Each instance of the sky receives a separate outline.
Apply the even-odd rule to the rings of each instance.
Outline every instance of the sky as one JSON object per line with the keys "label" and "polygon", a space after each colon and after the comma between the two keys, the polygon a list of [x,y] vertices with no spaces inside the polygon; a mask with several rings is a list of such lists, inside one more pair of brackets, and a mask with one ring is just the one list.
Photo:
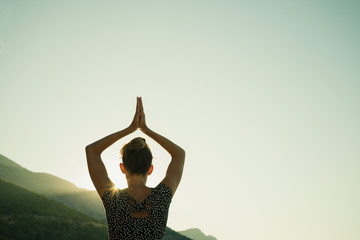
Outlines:
{"label": "sky", "polygon": [[[134,114],[137,96],[142,96],[148,127],[170,139],[186,150],[186,162],[182,181],[173,199],[167,225],[177,231],[195,227],[222,240],[242,239],[251,240],[354,240],[360,238],[360,93],[360,1],[339,1],[241,1],[221,0],[172,1],[16,0],[0,0],[0,153],[32,171],[49,173],[67,180],[82,188],[94,189],[88,174],[84,149],[86,145],[128,126]],[[134,137],[144,135],[138,131],[116,143],[104,152],[102,156],[110,177],[119,187],[126,187],[126,181],[119,168],[121,146]],[[164,176],[170,156],[154,142],[147,138],[154,157],[154,172],[148,179],[148,186],[155,186]]]}

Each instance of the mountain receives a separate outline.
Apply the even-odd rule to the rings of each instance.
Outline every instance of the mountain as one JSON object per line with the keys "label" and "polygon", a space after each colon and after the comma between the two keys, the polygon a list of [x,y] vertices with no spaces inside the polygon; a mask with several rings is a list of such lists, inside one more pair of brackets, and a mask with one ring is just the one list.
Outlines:
{"label": "mountain", "polygon": [[45,173],[38,173],[32,172],[22,167],[16,163],[2,155],[0,155],[0,178],[19,186],[45,196],[49,198],[81,212],[87,215],[105,222],[105,213],[101,201],[96,192],[78,188],[73,184],[58,177]]}
{"label": "mountain", "polygon": [[20,240],[24,239],[31,240],[49,240],[53,239],[60,240],[102,240],[107,238],[107,228],[106,224],[92,218],[45,197],[15,185],[0,179],[0,239],[5,239]]}
{"label": "mountain", "polygon": [[[96,226],[106,226],[105,213],[101,200],[96,192],[78,188],[73,184],[67,181],[52,175],[45,173],[37,173],[29,171],[13,161],[0,154],[0,177],[1,181],[15,187],[13,191],[11,187],[1,189],[0,216],[0,240],[15,239],[43,239],[35,237],[25,229],[33,229],[37,231],[38,236],[43,236],[44,232],[48,232],[59,227],[64,230],[64,234],[76,232],[73,228],[78,227],[79,223],[75,220],[59,216],[53,213],[49,214],[41,215],[37,212],[33,215],[29,214],[24,206],[29,202],[35,204],[28,209],[36,209],[41,212],[45,201],[45,206],[47,206],[58,214],[63,211],[67,213],[70,209],[78,214],[82,213],[82,216],[86,216],[91,223]],[[167,227],[165,234],[165,240],[192,240],[190,239]],[[94,231],[94,236],[101,235],[103,240],[108,238],[103,236],[103,228],[99,228],[93,227],[89,232]],[[28,193],[10,195],[5,199],[3,196],[6,191],[11,192],[11,191],[20,192],[19,188]],[[22,233],[23,238],[8,237],[16,233]],[[17,209],[20,215],[14,215],[10,212],[6,212],[12,209]],[[73,222],[74,225],[69,226],[68,222]],[[46,201],[50,201],[57,204],[50,204]],[[82,227],[86,227],[90,224],[86,224]],[[63,238],[57,237],[56,239],[60,240]],[[33,226],[32,222],[38,224]],[[88,239],[79,237],[77,239]],[[73,239],[71,237],[63,239]],[[89,240],[98,238],[88,238]],[[36,210],[28,210],[31,212]]]}
{"label": "mountain", "polygon": [[163,239],[168,240],[194,240],[192,239],[187,237],[175,231],[170,228],[167,227],[165,234],[165,238]]}
{"label": "mountain", "polygon": [[207,236],[203,233],[202,233],[200,229],[194,228],[183,231],[179,231],[181,234],[194,240],[218,240],[214,237],[209,235]]}

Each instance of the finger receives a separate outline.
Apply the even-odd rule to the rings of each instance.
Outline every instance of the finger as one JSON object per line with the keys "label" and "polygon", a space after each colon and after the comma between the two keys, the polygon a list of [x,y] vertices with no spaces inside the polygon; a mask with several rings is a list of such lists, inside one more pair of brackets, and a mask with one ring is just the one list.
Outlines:
{"label": "finger", "polygon": [[138,101],[137,102],[136,111],[134,115],[133,122],[134,124],[138,125],[139,120],[140,116],[140,113]]}
{"label": "finger", "polygon": [[140,105],[141,111],[143,114],[144,109],[143,111],[143,107],[142,98],[140,96]]}
{"label": "finger", "polygon": [[139,113],[140,111],[140,99],[138,96],[137,99],[136,112]]}

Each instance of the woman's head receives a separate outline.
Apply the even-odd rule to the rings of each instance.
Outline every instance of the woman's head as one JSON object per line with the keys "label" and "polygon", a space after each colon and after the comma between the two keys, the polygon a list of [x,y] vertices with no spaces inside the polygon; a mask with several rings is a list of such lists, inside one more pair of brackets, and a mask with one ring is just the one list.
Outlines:
{"label": "woman's head", "polygon": [[124,167],[131,175],[147,175],[152,164],[152,154],[144,138],[138,137],[132,140],[128,143],[124,145],[120,151]]}

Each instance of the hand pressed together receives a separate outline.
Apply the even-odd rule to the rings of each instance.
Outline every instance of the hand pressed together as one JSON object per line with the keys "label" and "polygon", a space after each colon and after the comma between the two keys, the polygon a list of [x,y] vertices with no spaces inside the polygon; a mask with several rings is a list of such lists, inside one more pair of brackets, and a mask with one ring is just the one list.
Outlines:
{"label": "hand pressed together", "polygon": [[144,111],[142,102],[142,98],[141,97],[137,97],[137,101],[136,110],[132,123],[130,124],[130,128],[134,130],[134,131],[140,128],[142,130],[143,130],[148,127],[146,125],[146,124]]}

